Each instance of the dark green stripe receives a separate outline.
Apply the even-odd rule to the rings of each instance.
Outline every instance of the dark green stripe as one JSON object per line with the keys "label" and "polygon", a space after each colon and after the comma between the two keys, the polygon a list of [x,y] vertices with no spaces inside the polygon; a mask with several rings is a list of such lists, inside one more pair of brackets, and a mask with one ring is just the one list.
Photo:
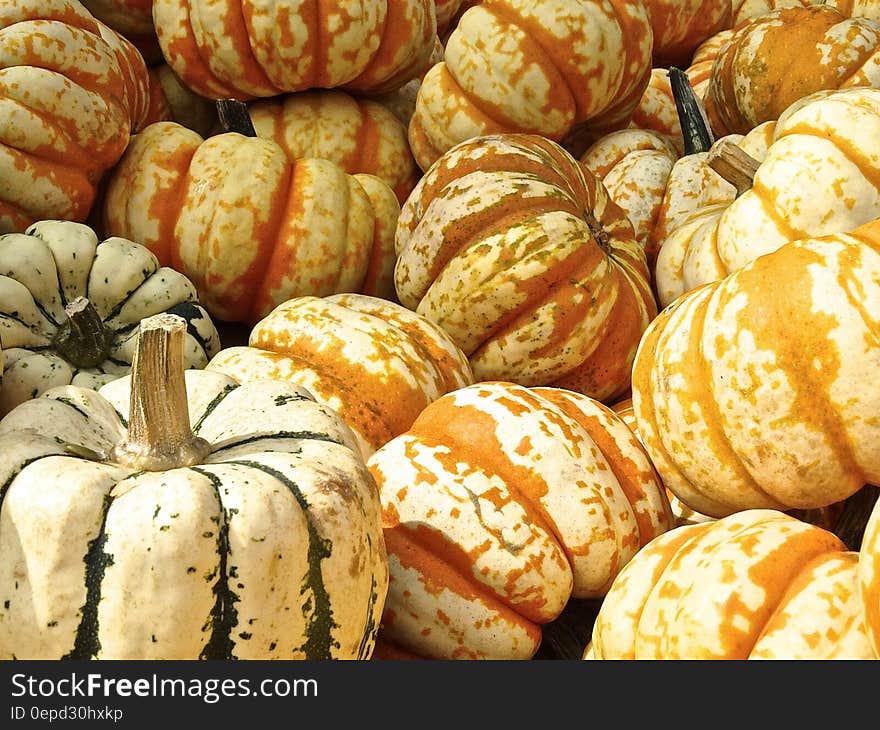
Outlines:
{"label": "dark green stripe", "polygon": [[278,431],[267,434],[249,436],[233,442],[225,443],[221,446],[213,449],[212,454],[220,453],[225,450],[248,444],[266,440],[280,439],[303,440],[312,440],[344,445],[341,441],[334,439],[327,434],[307,431]]}
{"label": "dark green stripe", "polygon": [[231,590],[229,584],[228,567],[229,541],[228,537],[230,514],[223,504],[221,491],[222,481],[217,475],[198,467],[191,467],[191,471],[197,472],[208,480],[215,490],[222,518],[218,525],[217,548],[219,562],[217,579],[213,588],[215,602],[207,622],[211,629],[211,636],[198,658],[205,660],[226,660],[233,659],[234,642],[232,638],[232,631],[238,621],[237,610],[234,604],[239,600],[239,596]]}
{"label": "dark green stripe", "polygon": [[[124,294],[115,307],[102,318],[105,323],[117,316],[128,301],[159,269],[159,266],[151,271],[143,268],[141,272],[143,276],[142,280],[133,288]],[[92,270],[90,270],[87,285],[87,291],[86,298],[92,299],[87,295],[90,288]],[[104,243],[103,240],[96,249],[95,258],[98,256],[100,245]]]}
{"label": "dark green stripe", "polygon": [[303,606],[306,611],[312,609],[307,618],[306,642],[296,650],[303,652],[307,660],[332,659],[332,650],[339,648],[340,643],[332,637],[333,629],[338,628],[338,624],[334,621],[330,597],[324,584],[320,562],[330,556],[332,551],[331,541],[321,537],[313,521],[308,503],[299,487],[285,474],[267,465],[252,461],[231,461],[226,464],[237,464],[258,470],[273,477],[289,489],[299,504],[306,519],[309,541],[307,558],[308,570],[299,594],[307,597]]}
{"label": "dark green stripe", "polygon": [[107,565],[113,565],[113,556],[103,551],[107,540],[106,529],[106,521],[113,498],[109,491],[104,497],[102,509],[101,526],[98,535],[90,542],[84,559],[85,571],[86,599],[81,611],[81,620],[77,629],[73,649],[61,659],[83,660],[95,658],[100,651],[98,616],[98,608],[101,598],[101,586]]}
{"label": "dark green stripe", "polygon": [[208,353],[208,344],[202,336],[198,329],[192,322],[198,320],[207,319],[207,313],[193,301],[184,301],[176,304],[166,311],[169,313],[180,316],[186,320],[187,326],[187,332],[199,345],[203,352]]}
{"label": "dark green stripe", "polygon": [[[374,610],[379,599],[375,574],[371,578],[371,586],[367,609],[367,619],[362,637],[357,654],[357,659],[365,660],[370,658],[375,645],[376,636],[379,628],[378,624],[374,619]],[[368,537],[368,542],[372,550],[372,542]]]}
{"label": "dark green stripe", "polygon": [[240,386],[236,383],[224,387],[206,407],[204,411],[197,421],[192,427],[193,434],[197,436],[204,421],[219,405],[231,392]]}

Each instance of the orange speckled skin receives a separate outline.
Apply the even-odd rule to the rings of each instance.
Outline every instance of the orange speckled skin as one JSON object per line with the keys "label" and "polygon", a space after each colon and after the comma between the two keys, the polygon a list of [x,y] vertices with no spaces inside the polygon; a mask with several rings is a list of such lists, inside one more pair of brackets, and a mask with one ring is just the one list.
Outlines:
{"label": "orange speckled skin", "polygon": [[858,591],[858,554],[849,550],[834,534],[775,510],[753,508],[713,521],[676,528],[651,541],[623,568],[606,596],[598,614],[585,659],[712,659],[716,660],[775,659],[877,659],[869,640]]}
{"label": "orange speckled skin", "polygon": [[0,180],[0,232],[23,232],[31,223],[42,219],[87,220],[102,176],[121,157],[132,131],[138,128],[146,116],[149,102],[149,85],[145,63],[132,44],[95,19],[82,5],[72,0],[5,0],[0,9]]}
{"label": "orange speckled skin", "polygon": [[[876,502],[866,525],[859,550],[859,559],[858,576],[861,599],[866,621],[867,630],[873,650],[880,655],[880,502]],[[865,488],[874,489],[874,486]]]}
{"label": "orange speckled skin", "polygon": [[880,409],[880,391],[865,384],[876,382],[877,363],[880,356],[880,222],[875,221],[848,233],[790,242],[721,280],[687,293],[661,312],[642,337],[632,373],[633,402],[640,436],[666,487],[696,510],[717,517],[748,508],[815,509],[840,501],[880,479],[880,444],[877,413]]}
{"label": "orange speckled skin", "polygon": [[732,19],[732,9],[730,0],[643,0],[649,17],[653,33],[653,62],[655,66],[666,67],[673,65],[683,68],[689,65],[695,49],[709,37],[730,26]]}
{"label": "orange speckled skin", "polygon": [[163,55],[187,86],[208,99],[231,98],[246,100],[317,88],[345,87],[364,92],[383,93],[397,88],[424,71],[437,37],[433,0],[348,0],[309,2],[298,0],[271,0],[261,3],[201,0],[154,0],[153,18]]}
{"label": "orange speckled skin", "polygon": [[391,579],[380,635],[417,656],[444,659],[529,659],[538,648],[542,625],[556,618],[570,598],[602,597],[621,568],[650,540],[673,527],[669,503],[650,461],[632,432],[609,408],[586,396],[562,389],[525,387],[498,381],[485,381],[448,393],[428,406],[407,431],[372,454],[367,464],[379,485]]}
{"label": "orange speckled skin", "polygon": [[779,9],[753,19],[736,30],[730,42],[719,52],[713,65],[704,100],[708,117],[716,136],[732,133],[744,134],[762,122],[777,119],[789,105],[816,91],[864,86],[880,87],[880,29],[874,21],[858,18],[848,18],[831,6],[813,5],[806,7],[792,7]]}
{"label": "orange speckled skin", "polygon": [[642,0],[485,0],[465,10],[446,42],[444,60],[431,67],[422,80],[409,130],[410,145],[418,163],[423,170],[458,142],[480,135],[517,132],[537,134],[559,141],[578,125],[589,124],[609,131],[624,125],[648,82],[651,65],[652,32]]}
{"label": "orange speckled skin", "polygon": [[527,385],[553,385],[578,391],[603,401],[621,395],[629,386],[630,368],[637,341],[656,311],[644,252],[624,211],[611,200],[602,183],[556,143],[535,135],[498,135],[468,140],[448,152],[425,174],[403,206],[397,226],[395,284],[400,302],[440,325],[470,358],[477,380],[505,380]]}
{"label": "orange speckled skin", "polygon": [[250,104],[249,113],[258,135],[272,139],[282,146],[291,158],[312,157],[327,159],[339,165],[349,174],[368,173],[382,178],[393,189],[402,205],[422,173],[410,152],[406,128],[392,113],[379,103],[365,98],[357,98],[340,90],[313,90]]}
{"label": "orange speckled skin", "polygon": [[[247,137],[231,132],[205,138],[173,122],[158,122],[135,136],[109,181],[103,209],[108,232],[142,242],[165,264],[185,273],[197,287],[203,307],[217,319],[254,324],[282,302],[293,297],[359,291],[373,263],[373,248],[379,244],[387,257],[391,253],[387,244],[377,240],[376,210],[364,186],[335,163],[315,158],[290,159],[274,140]],[[396,214],[395,207],[381,209]]]}
{"label": "orange speckled skin", "polygon": [[320,401],[337,411],[356,434],[365,459],[386,442],[405,431],[428,404],[446,392],[473,383],[474,377],[467,359],[443,331],[424,318],[395,303],[360,294],[340,294],[322,298],[300,297],[285,301],[252,329],[247,347],[230,347],[217,354],[207,366],[241,382],[257,379],[283,379],[305,387]]}

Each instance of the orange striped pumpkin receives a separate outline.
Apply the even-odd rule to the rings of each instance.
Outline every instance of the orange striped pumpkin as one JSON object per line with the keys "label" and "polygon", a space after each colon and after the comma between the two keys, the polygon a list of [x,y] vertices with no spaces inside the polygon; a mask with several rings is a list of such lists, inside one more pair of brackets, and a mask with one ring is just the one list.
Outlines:
{"label": "orange striped pumpkin", "polygon": [[392,188],[402,204],[421,175],[409,148],[406,128],[391,112],[378,102],[353,96],[340,90],[314,90],[251,103],[249,113],[258,135],[276,141],[291,158],[315,157],[332,161],[351,174],[366,173],[380,177]]}
{"label": "orange striped pumpkin", "polygon": [[656,312],[645,255],[623,210],[612,202],[601,182],[554,142],[535,135],[497,135],[468,140],[447,152],[422,178],[402,208],[396,234],[395,286],[401,303],[440,325],[469,357],[477,380],[505,380],[527,385],[552,385],[581,392],[600,400],[613,399],[628,389],[632,358],[640,336]]}
{"label": "orange striped pumpkin", "polygon": [[153,0],[153,17],[162,54],[185,84],[195,92],[210,99],[230,98],[246,100],[311,89],[344,87],[358,91],[378,93],[395,89],[424,71],[438,34],[433,0],[338,0],[320,5],[285,2],[242,5],[231,0]]}
{"label": "orange striped pumpkin", "polygon": [[730,0],[643,0],[650,20],[653,36],[653,62],[655,66],[666,67],[673,65],[684,67],[689,65],[695,49],[709,37],[730,26],[732,16],[732,9]]}
{"label": "orange striped pumpkin", "polygon": [[611,659],[733,660],[756,659],[878,659],[870,643],[859,595],[860,554],[849,550],[834,534],[774,510],[752,509],[702,524],[679,527],[652,540],[623,568],[602,602],[585,655],[594,660]]}
{"label": "orange striped pumpkin", "polygon": [[424,170],[457,143],[486,134],[533,133],[559,142],[577,125],[585,124],[602,132],[625,126],[648,81],[651,67],[652,32],[643,3],[621,0],[485,0],[465,10],[445,44],[444,60],[429,69],[422,80],[409,130],[410,146],[419,165]]}
{"label": "orange striped pumpkin", "polygon": [[153,23],[152,12],[153,0],[81,0],[83,5],[98,19],[131,42],[138,50],[148,64],[162,63],[163,59]]}
{"label": "orange striped pumpkin", "polygon": [[[228,132],[204,139],[195,132],[172,122],[158,122],[134,137],[109,181],[103,210],[108,232],[141,242],[154,252],[161,262],[184,273],[197,287],[202,305],[216,319],[254,324],[288,298],[308,295],[323,296],[338,292],[357,291],[365,284],[375,251],[393,259],[391,243],[377,240],[376,209],[362,183],[334,163],[316,158],[290,159],[275,141]],[[387,215],[390,195],[394,215],[399,211],[395,196],[388,188],[383,207]],[[389,238],[396,225],[396,218],[383,224]]]}
{"label": "orange striped pumpkin", "polygon": [[602,597],[619,571],[648,541],[672,527],[669,504],[645,452],[625,424],[608,408],[588,397],[566,390],[486,381],[448,393],[425,408],[409,429],[374,453],[367,463],[379,486],[391,578],[379,636],[418,656],[439,659],[529,659],[541,641],[542,625],[557,617],[571,597]]}
{"label": "orange striped pumpkin", "polygon": [[880,409],[880,391],[874,386],[880,351],[876,320],[880,310],[880,220],[848,233],[790,242],[716,282],[707,284],[677,299],[652,321],[640,343],[632,371],[632,395],[639,434],[666,487],[694,510],[717,517],[748,508],[815,509],[842,501],[869,484],[880,484],[880,443],[877,414]]}
{"label": "orange striped pumpkin", "polygon": [[0,8],[0,130],[0,232],[22,232],[33,222],[47,218],[85,222],[93,206],[103,174],[118,161],[125,149],[130,135],[145,119],[149,104],[149,83],[145,63],[133,45],[95,18],[75,0],[5,0]]}
{"label": "orange striped pumpkin", "polygon": [[880,85],[880,27],[873,21],[861,18],[848,18],[832,6],[816,4],[803,7],[781,8],[755,18],[737,30],[716,58],[705,94],[706,111],[715,134],[721,136],[731,133],[744,134],[762,122],[777,119],[791,104],[816,91]]}
{"label": "orange striped pumpkin", "polygon": [[247,347],[228,347],[213,356],[206,369],[217,370],[241,382],[262,379],[285,380],[307,388],[318,401],[334,409],[354,431],[365,458],[391,439],[405,431],[427,405],[445,393],[473,383],[473,373],[466,358],[446,334],[433,323],[395,303],[360,294],[340,294],[323,297],[295,297],[278,306],[251,330]]}

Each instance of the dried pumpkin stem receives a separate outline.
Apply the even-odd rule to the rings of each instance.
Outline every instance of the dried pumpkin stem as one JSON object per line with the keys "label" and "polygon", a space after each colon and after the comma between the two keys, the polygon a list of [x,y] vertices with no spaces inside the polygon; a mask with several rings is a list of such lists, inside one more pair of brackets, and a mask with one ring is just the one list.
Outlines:
{"label": "dried pumpkin stem", "polygon": [[612,250],[610,243],[610,237],[596,217],[589,211],[584,211],[584,218],[591,233],[598,245],[602,248],[605,253],[610,254]]}
{"label": "dried pumpkin stem", "polygon": [[58,329],[52,343],[62,357],[77,368],[92,368],[105,361],[111,352],[113,341],[113,332],[105,326],[99,314],[89,300],[84,297],[78,297],[64,308],[67,319]]}
{"label": "dried pumpkin stem", "polygon": [[169,314],[160,314],[141,321],[131,372],[129,425],[126,439],[115,447],[112,457],[116,461],[139,470],[162,471],[198,463],[210,452],[210,443],[193,435],[190,425],[185,379],[184,350],[186,323],[182,317]]}
{"label": "dried pumpkin stem", "polygon": [[682,133],[685,155],[708,152],[714,141],[711,129],[704,107],[693,90],[686,72],[676,67],[672,67],[667,71]]}
{"label": "dried pumpkin stem", "polygon": [[234,132],[249,137],[257,137],[257,134],[245,103],[234,99],[221,99],[216,101],[216,107],[221,126],[224,132]]}
{"label": "dried pumpkin stem", "polygon": [[722,139],[710,152],[707,158],[707,164],[727,181],[736,187],[738,196],[751,189],[756,172],[760,164],[759,161],[749,155],[731,140]]}

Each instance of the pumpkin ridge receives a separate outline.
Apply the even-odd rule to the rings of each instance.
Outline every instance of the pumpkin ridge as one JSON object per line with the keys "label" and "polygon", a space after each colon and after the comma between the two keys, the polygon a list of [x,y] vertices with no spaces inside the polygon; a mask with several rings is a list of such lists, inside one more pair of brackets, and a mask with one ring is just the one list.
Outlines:
{"label": "pumpkin ridge", "polygon": [[[284,89],[278,87],[268,75],[258,59],[253,46],[255,35],[251,18],[245,11],[242,0],[229,0],[228,7],[236,7],[245,29],[244,35],[247,45],[247,57],[238,54],[242,69],[250,66],[257,75],[259,85],[264,84],[275,91],[271,96],[284,94]],[[242,75],[248,74],[246,71],[242,71]]]}
{"label": "pumpkin ridge", "polygon": [[113,556],[104,553],[103,548],[106,543],[106,524],[110,508],[114,500],[113,495],[109,492],[104,496],[101,526],[97,536],[89,542],[88,550],[84,558],[85,568],[86,597],[81,612],[81,619],[76,631],[74,645],[62,659],[88,659],[97,657],[101,647],[99,638],[98,609],[101,596],[101,587],[106,567],[113,564]]}
{"label": "pumpkin ridge", "polygon": [[201,415],[195,421],[191,427],[194,435],[197,435],[204,421],[234,389],[240,387],[238,383],[230,383],[225,386],[205,407]]}
{"label": "pumpkin ridge", "polygon": [[342,445],[346,445],[330,437],[329,435],[316,432],[304,431],[274,431],[268,434],[256,434],[242,439],[222,442],[218,445],[212,443],[211,456],[215,455],[222,451],[244,445],[259,442],[264,440],[283,439],[300,440],[305,439],[315,441],[320,441]]}
{"label": "pumpkin ridge", "polygon": [[205,628],[210,625],[212,634],[200,653],[199,659],[208,660],[214,659],[227,660],[234,658],[232,654],[235,644],[231,633],[237,622],[237,610],[233,604],[239,600],[238,595],[232,591],[229,585],[228,558],[230,549],[228,535],[231,515],[223,503],[221,490],[222,481],[216,474],[193,465],[189,470],[202,476],[212,485],[219,508],[219,513],[222,517],[222,522],[218,521],[217,538],[217,551],[219,563],[217,565],[217,579],[213,588],[215,602],[210,616],[206,621]]}
{"label": "pumpkin ridge", "polygon": [[306,641],[298,650],[303,651],[308,660],[331,659],[331,648],[339,648],[339,642],[333,638],[332,631],[339,626],[334,620],[332,606],[324,583],[320,563],[332,553],[332,544],[321,536],[314,524],[309,505],[300,488],[288,477],[273,467],[256,461],[237,460],[224,463],[245,466],[256,469],[274,478],[290,491],[298,503],[305,517],[309,536],[308,561],[309,569],[301,591],[301,595],[311,591],[311,599],[314,603],[312,612],[308,619],[306,629]]}

